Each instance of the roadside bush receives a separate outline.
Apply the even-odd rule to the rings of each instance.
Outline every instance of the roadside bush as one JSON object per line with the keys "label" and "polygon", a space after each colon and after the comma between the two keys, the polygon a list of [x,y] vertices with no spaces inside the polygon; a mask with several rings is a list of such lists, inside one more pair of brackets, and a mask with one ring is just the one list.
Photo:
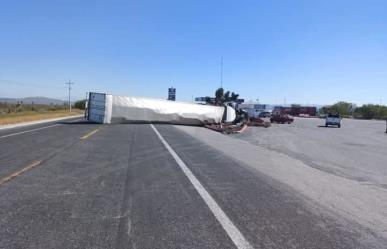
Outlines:
{"label": "roadside bush", "polygon": [[320,114],[324,114],[333,113],[331,114],[338,113],[344,117],[352,117],[354,114],[355,109],[356,111],[356,105],[352,103],[341,101],[329,106],[325,106],[320,109]]}
{"label": "roadside bush", "polygon": [[366,104],[356,109],[354,115],[355,118],[366,119],[387,119],[387,106],[383,106],[370,104]]}
{"label": "roadside bush", "polygon": [[82,100],[80,100],[75,102],[74,105],[75,108],[83,110],[85,109],[86,101],[86,99]]}
{"label": "roadside bush", "polygon": [[337,113],[344,117],[353,117],[359,119],[387,119],[387,106],[376,105],[370,104],[363,105],[360,107],[356,107],[356,105],[351,103],[341,101],[331,106],[325,106],[321,108],[319,112],[320,114]]}

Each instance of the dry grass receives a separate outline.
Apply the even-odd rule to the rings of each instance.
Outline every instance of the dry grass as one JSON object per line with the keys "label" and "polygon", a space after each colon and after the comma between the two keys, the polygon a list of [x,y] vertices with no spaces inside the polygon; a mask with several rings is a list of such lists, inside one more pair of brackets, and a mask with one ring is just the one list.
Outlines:
{"label": "dry grass", "polygon": [[70,114],[70,112],[66,110],[48,111],[41,112],[29,111],[10,113],[0,114],[0,125],[13,124],[17,123],[34,121],[47,119],[63,117],[77,115],[82,114],[85,112],[83,110],[75,109],[74,108]]}

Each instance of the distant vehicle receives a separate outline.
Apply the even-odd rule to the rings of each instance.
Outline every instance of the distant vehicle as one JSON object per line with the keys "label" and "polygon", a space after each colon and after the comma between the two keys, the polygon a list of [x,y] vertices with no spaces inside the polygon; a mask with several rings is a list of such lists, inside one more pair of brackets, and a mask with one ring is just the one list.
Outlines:
{"label": "distant vehicle", "polygon": [[270,120],[271,123],[283,123],[281,124],[287,123],[289,124],[293,122],[294,120],[294,118],[292,116],[285,114],[274,113],[271,117]]}
{"label": "distant vehicle", "polygon": [[341,118],[339,114],[328,114],[326,117],[326,121],[325,126],[328,127],[329,125],[336,126],[339,128],[341,127]]}
{"label": "distant vehicle", "polygon": [[270,112],[262,112],[257,116],[260,118],[269,118],[271,116]]}

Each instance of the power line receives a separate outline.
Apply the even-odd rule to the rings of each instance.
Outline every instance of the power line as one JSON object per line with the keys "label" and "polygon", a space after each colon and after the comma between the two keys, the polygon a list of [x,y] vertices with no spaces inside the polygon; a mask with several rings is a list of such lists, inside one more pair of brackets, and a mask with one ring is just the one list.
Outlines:
{"label": "power line", "polygon": [[71,113],[71,85],[74,84],[76,83],[74,83],[69,80],[69,81],[64,84],[67,84],[68,86],[68,90],[69,94],[68,95],[68,100],[69,110]]}

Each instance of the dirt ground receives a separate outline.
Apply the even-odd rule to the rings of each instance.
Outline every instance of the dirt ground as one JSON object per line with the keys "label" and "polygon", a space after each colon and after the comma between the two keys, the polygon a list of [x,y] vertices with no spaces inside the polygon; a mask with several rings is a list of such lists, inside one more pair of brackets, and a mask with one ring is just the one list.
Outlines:
{"label": "dirt ground", "polygon": [[71,113],[69,111],[65,110],[50,111],[40,112],[20,112],[12,113],[0,114],[0,125],[4,125],[15,124],[24,122],[28,122],[41,120],[55,118],[70,116],[76,115],[83,114],[84,111],[77,109],[73,109]]}

